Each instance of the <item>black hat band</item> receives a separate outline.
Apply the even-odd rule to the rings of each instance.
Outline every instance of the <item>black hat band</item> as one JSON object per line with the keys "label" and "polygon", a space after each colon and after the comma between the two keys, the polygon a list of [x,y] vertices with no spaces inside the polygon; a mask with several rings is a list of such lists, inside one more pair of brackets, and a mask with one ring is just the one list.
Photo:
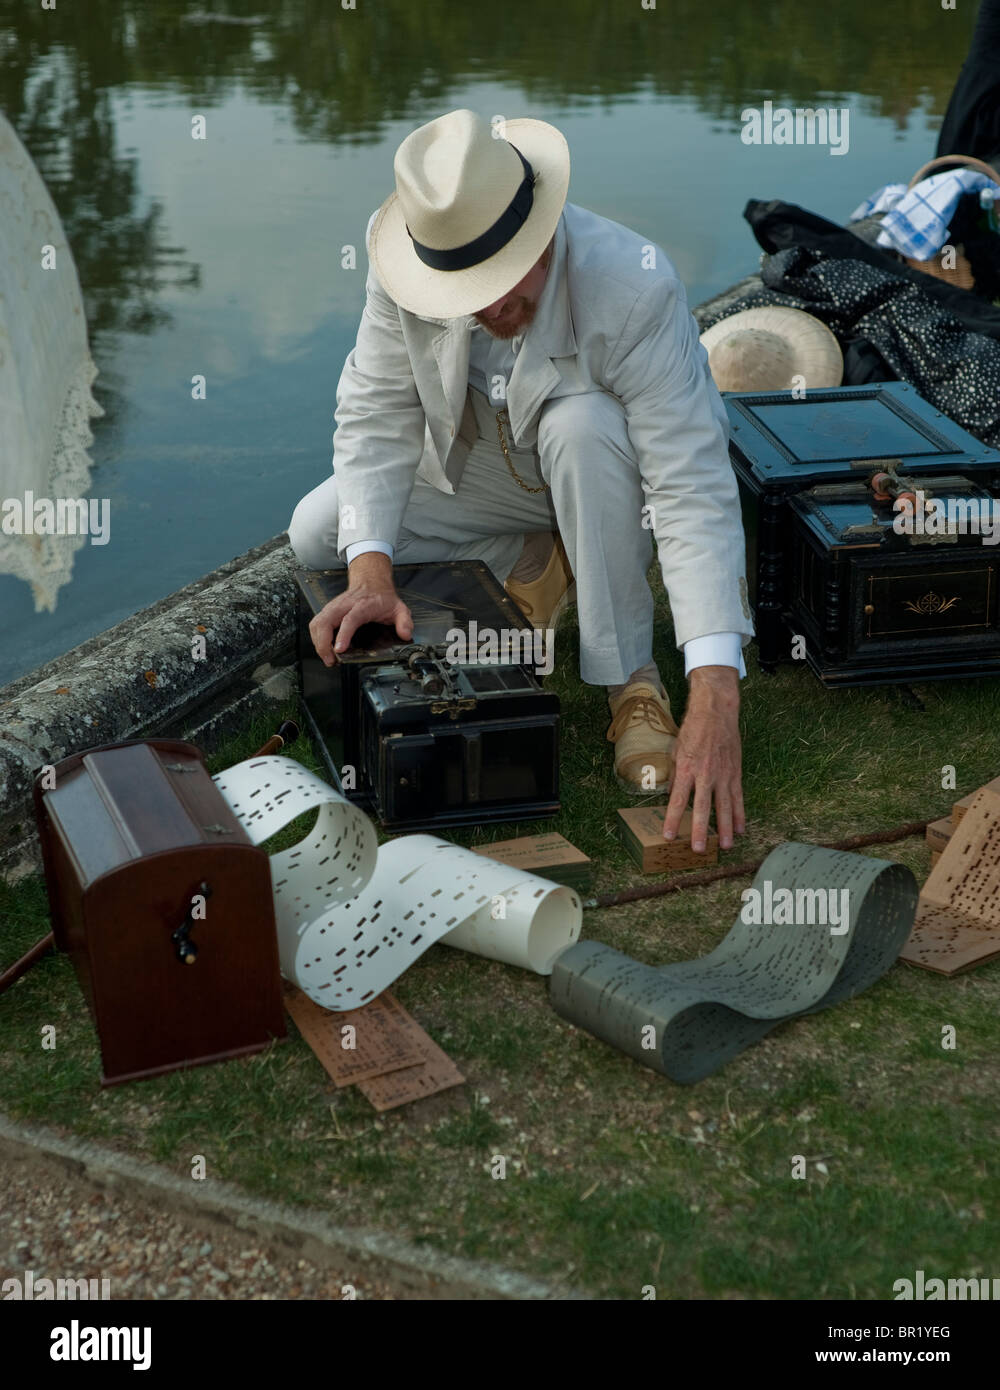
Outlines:
{"label": "black hat band", "polygon": [[515,146],[511,145],[521,161],[525,174],[511,202],[502,214],[482,235],[459,247],[442,249],[431,248],[417,241],[407,227],[416,254],[423,263],[436,270],[447,271],[463,270],[489,259],[505,246],[522,227],[533,205],[533,187],[536,177],[529,162]]}

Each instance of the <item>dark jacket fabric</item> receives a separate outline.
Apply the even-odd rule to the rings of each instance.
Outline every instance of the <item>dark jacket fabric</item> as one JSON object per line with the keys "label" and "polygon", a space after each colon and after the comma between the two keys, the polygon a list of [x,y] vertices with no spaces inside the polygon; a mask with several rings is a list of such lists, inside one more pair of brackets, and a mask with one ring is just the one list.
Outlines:
{"label": "dark jacket fabric", "polygon": [[866,243],[852,232],[802,208],[777,201],[750,201],[743,212],[763,250],[760,286],[751,286],[741,299],[702,319],[702,329],[742,309],[764,304],[783,304],[814,314],[834,332],[845,355],[845,384],[857,384],[894,378],[909,381],[925,399],[985,443],[1000,448],[1000,310],[971,292],[957,289],[925,273],[909,269],[898,256]]}
{"label": "dark jacket fabric", "polygon": [[954,154],[972,155],[994,164],[1000,153],[1000,0],[982,0],[967,56],[952,92],[939,135],[936,153],[939,157]]}

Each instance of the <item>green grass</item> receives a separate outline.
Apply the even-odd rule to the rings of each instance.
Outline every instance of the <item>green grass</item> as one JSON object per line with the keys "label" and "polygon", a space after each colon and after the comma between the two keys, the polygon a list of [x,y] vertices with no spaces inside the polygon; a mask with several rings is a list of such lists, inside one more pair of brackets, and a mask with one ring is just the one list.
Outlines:
{"label": "green grass", "polygon": [[[91,1138],[189,1173],[193,1156],[204,1154],[210,1174],[270,1198],[319,1208],[341,1223],[375,1225],[445,1251],[497,1261],[599,1295],[637,1299],[649,1283],[661,1298],[887,1298],[895,1281],[919,1268],[944,1276],[996,1275],[998,1092],[996,1021],[1000,999],[1000,962],[950,980],[899,964],[865,994],[824,1013],[783,1026],[697,1087],[680,1088],[564,1022],[550,1008],[544,979],[436,946],[399,980],[394,992],[466,1073],[467,1085],[380,1117],[354,1088],[338,1093],[292,1026],[289,1040],[257,1056],[100,1092],[96,1038],[67,959],[51,955],[0,1000],[0,1105],[7,1113]],[[722,861],[750,859],[785,839],[826,840],[947,814],[953,800],[1000,772],[1000,686],[991,679],[917,686],[921,710],[893,688],[829,693],[800,665],[763,678],[752,656],[742,695],[748,833]],[[604,695],[576,679],[577,634],[572,619],[560,633],[561,658],[552,682],[563,702],[562,781],[565,808],[553,822],[461,831],[453,837],[467,844],[555,827],[595,859],[600,893],[643,883],[613,833],[614,812],[625,800],[611,774]],[[657,965],[707,953],[736,919],[743,880],[585,915],[584,933]],[[48,928],[44,886],[33,880],[0,888],[1,958],[11,960]],[[664,615],[656,652],[678,715],[683,706],[683,668]],[[922,881],[930,863],[923,843],[911,840],[872,851],[909,865]],[[258,725],[211,763],[214,771],[253,752],[272,730]],[[45,1024],[58,1029],[55,1051],[40,1047]],[[945,1024],[958,1030],[955,1051],[940,1047]],[[507,1158],[505,1179],[490,1176],[496,1155]],[[807,1159],[805,1179],[791,1177],[795,1156]],[[956,788],[942,787],[942,768],[956,768]],[[302,834],[298,825],[275,839],[288,845]],[[294,753],[316,768],[304,738]]]}

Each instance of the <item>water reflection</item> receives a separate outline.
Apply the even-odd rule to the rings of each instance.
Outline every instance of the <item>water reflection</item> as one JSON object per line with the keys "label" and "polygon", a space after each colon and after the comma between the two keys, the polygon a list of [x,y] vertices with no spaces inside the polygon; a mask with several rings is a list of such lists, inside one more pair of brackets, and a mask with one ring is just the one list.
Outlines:
{"label": "water reflection", "polygon": [[836,6],[776,0],[764,10],[740,0],[717,0],[708,13],[702,0],[662,0],[658,10],[644,10],[639,2],[609,7],[606,0],[504,1],[502,23],[484,23],[482,10],[448,0],[383,0],[349,9],[308,0],[218,0],[211,6],[167,0],[92,0],[55,14],[30,5],[15,7],[0,71],[0,102],[38,158],[33,131],[24,125],[26,91],[46,58],[58,50],[77,99],[126,85],[192,96],[209,108],[224,99],[238,79],[266,101],[286,103],[297,130],[313,138],[339,142],[377,139],[385,123],[451,104],[453,91],[471,79],[518,83],[526,103],[613,101],[641,92],[694,98],[706,117],[734,121],[743,105],[760,98],[808,106],[819,98],[863,93],[873,114],[890,116],[902,127],[929,95],[928,110],[940,116],[967,45],[975,7],[945,13],[935,5],[914,7],[909,0],[843,0]]}
{"label": "water reflection", "polygon": [[[58,611],[36,621],[21,587],[0,576],[0,609],[18,642],[0,647],[0,683],[196,577],[284,526],[294,502],[328,471],[335,384],[361,309],[363,273],[340,270],[341,246],[360,243],[366,219],[391,188],[392,151],[411,127],[457,106],[548,118],[566,132],[575,164],[571,199],[642,230],[669,250],[694,300],[736,279],[756,262],[757,249],[739,214],[747,197],[784,196],[841,219],[881,182],[910,174],[934,149],[930,117],[941,116],[972,27],[974,6],[951,12],[902,0],[844,0],[836,7],[779,0],[763,9],[740,0],[660,0],[655,12],[632,0],[509,0],[496,14],[451,0],[359,0],[352,11],[330,0],[94,0],[47,10],[0,0],[0,103],[31,153],[53,198],[78,267],[105,417],[95,426],[94,492],[113,499],[112,544],[78,551],[73,584],[61,593]],[[739,111],[768,99],[788,105],[849,104],[861,116],[849,159],[820,161],[797,151],[768,164],[769,153],[739,148]],[[886,117],[905,146],[900,167],[887,167]],[[211,139],[200,147],[188,135],[192,114],[206,115]],[[189,384],[196,371],[208,375],[207,399],[192,405]]]}

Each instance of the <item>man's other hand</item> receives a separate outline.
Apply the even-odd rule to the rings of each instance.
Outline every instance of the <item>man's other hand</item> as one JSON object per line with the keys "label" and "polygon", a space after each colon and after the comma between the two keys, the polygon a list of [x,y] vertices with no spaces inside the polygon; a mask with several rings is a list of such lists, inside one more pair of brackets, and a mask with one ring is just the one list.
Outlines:
{"label": "man's other hand", "polygon": [[357,629],[370,622],[392,626],[401,640],[408,641],[413,633],[412,615],[395,590],[392,573],[392,563],[388,556],[374,550],[357,556],[349,567],[349,585],[345,593],[330,602],[312,620],[309,629],[317,654],[328,668],[336,663],[338,655],[347,650]]}
{"label": "man's other hand", "polygon": [[739,700],[739,674],[730,666],[705,666],[692,669],[687,707],[675,749],[675,766],[672,787],[664,822],[664,838],[674,840],[693,789],[694,797],[690,845],[697,852],[705,851],[708,823],[714,797],[720,848],[732,848],[734,832],[741,835],[746,830],[741,781],[741,743],[738,724]]}

